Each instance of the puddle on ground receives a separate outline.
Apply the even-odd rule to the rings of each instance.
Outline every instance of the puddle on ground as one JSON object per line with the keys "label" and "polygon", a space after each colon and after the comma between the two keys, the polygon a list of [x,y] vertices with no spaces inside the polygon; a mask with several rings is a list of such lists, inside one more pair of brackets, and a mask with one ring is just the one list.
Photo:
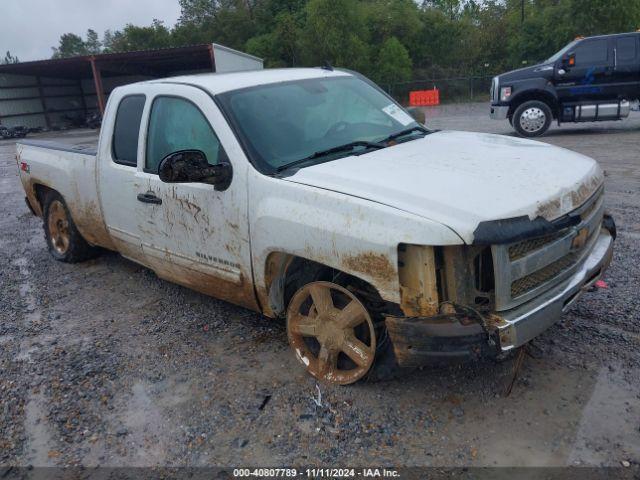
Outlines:
{"label": "puddle on ground", "polygon": [[24,312],[25,328],[28,328],[31,324],[39,322],[41,319],[41,313],[37,306],[36,300],[33,294],[33,286],[29,280],[30,272],[27,259],[23,257],[19,257],[12,263],[20,269],[20,274],[23,278],[18,288],[20,296],[26,304]]}
{"label": "puddle on ground", "polygon": [[52,439],[47,427],[45,409],[46,402],[42,393],[31,395],[25,408],[25,418],[24,427],[27,438],[26,449],[28,464],[38,467],[43,466],[54,466],[56,461],[56,450],[51,450],[51,446],[55,444]]}
{"label": "puddle on ground", "polygon": [[[640,436],[637,420],[640,416],[640,387],[636,385],[631,385],[623,379],[619,368],[610,369],[606,367],[600,370],[592,395],[583,410],[573,449],[569,458],[569,463],[575,465],[620,466],[622,461],[629,461],[636,457],[640,449]],[[613,449],[615,456],[611,454]]]}

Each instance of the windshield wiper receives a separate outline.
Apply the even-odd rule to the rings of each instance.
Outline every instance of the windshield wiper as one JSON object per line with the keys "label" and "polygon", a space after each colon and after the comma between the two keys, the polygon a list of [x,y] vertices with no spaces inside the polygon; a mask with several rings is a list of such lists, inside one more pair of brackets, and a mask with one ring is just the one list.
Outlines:
{"label": "windshield wiper", "polygon": [[384,148],[387,146],[381,143],[359,140],[327,149],[325,150],[318,151],[304,158],[280,166],[276,168],[276,172],[280,172],[287,169],[307,162],[319,158],[335,153],[346,152],[350,152],[357,147],[366,147],[362,152],[358,152],[358,154],[363,153],[367,149],[371,148],[378,149]]}
{"label": "windshield wiper", "polygon": [[431,132],[428,129],[419,125],[411,127],[391,135],[380,141],[380,143],[387,143],[391,141],[417,131],[423,132],[425,135]]}

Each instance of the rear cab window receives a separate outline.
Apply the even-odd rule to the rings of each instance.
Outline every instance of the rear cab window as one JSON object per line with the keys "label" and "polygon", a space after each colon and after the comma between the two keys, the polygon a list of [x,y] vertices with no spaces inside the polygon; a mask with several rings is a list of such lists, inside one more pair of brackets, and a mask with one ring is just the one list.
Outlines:
{"label": "rear cab window", "polygon": [[137,157],[139,136],[142,117],[146,99],[145,95],[130,95],[123,98],[118,106],[114,127],[112,143],[112,157],[114,162],[123,165],[134,167],[137,165]]}
{"label": "rear cab window", "polygon": [[617,60],[621,62],[632,61],[636,59],[637,53],[637,46],[638,42],[636,36],[628,36],[624,37],[618,38],[616,42]]}
{"label": "rear cab window", "polygon": [[157,174],[160,162],[168,155],[183,150],[200,150],[205,154],[209,164],[214,165],[226,159],[226,154],[217,136],[205,116],[195,104],[188,100],[183,98],[167,96],[159,96],[154,99],[149,117],[144,172]]}

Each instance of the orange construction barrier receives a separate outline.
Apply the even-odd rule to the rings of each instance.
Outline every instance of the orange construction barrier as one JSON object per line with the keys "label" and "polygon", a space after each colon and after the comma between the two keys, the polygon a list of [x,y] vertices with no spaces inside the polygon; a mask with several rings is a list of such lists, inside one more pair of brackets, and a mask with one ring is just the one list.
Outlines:
{"label": "orange construction barrier", "polygon": [[440,99],[439,90],[435,88],[430,90],[411,91],[409,95],[409,102],[410,106],[432,106],[440,104]]}

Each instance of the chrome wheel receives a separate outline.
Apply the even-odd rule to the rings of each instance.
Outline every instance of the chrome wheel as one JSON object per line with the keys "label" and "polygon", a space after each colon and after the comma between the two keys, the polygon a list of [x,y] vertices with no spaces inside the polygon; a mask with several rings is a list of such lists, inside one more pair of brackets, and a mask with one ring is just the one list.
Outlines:
{"label": "chrome wheel", "polygon": [[48,211],[48,219],[47,219],[51,245],[54,250],[60,255],[64,255],[69,248],[70,242],[70,238],[69,223],[64,205],[58,200],[54,200],[50,205]]}
{"label": "chrome wheel", "polygon": [[532,107],[523,111],[519,118],[520,125],[523,130],[529,133],[535,133],[539,131],[543,128],[546,123],[546,116],[545,112],[541,109],[537,107]]}
{"label": "chrome wheel", "polygon": [[376,341],[373,323],[367,309],[351,292],[339,285],[328,282],[312,282],[299,289],[291,300],[287,314],[287,325],[288,339],[297,357],[311,375],[324,381],[341,385],[353,383],[363,377],[370,369],[373,363],[376,349]]}

